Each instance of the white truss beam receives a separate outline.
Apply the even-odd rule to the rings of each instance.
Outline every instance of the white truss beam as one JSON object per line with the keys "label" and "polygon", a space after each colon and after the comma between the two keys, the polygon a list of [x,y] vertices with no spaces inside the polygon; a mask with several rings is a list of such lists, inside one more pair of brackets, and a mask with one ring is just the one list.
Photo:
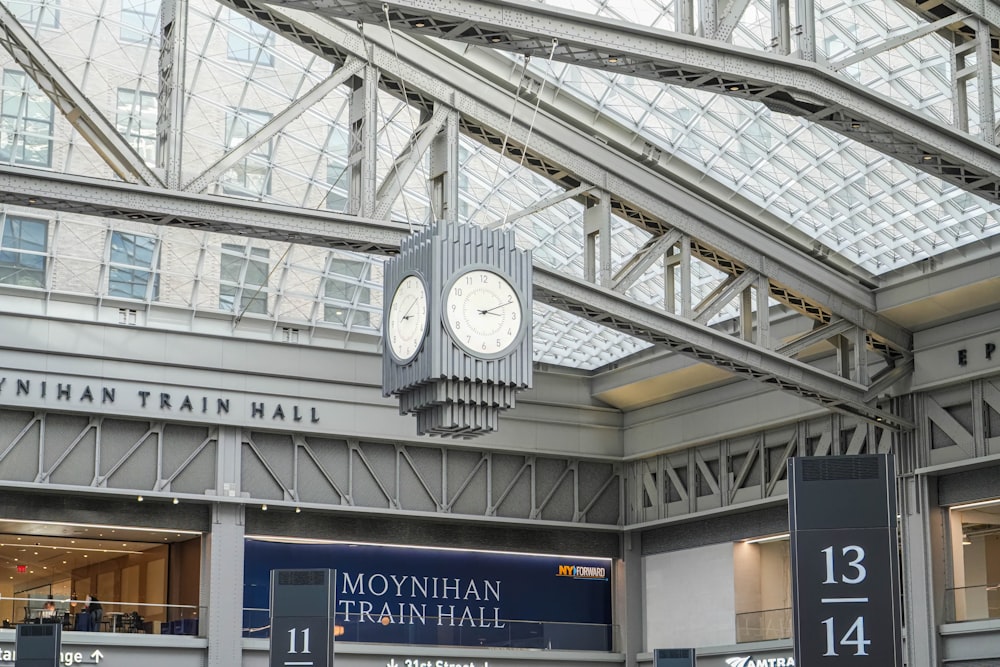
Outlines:
{"label": "white truss beam", "polygon": [[246,138],[201,174],[192,179],[183,189],[192,192],[202,192],[236,164],[247,157],[255,150],[269,141],[303,113],[333,90],[361,71],[365,66],[364,62],[356,59],[349,59],[344,65],[269,120],[255,132]]}
{"label": "white truss beam", "polygon": [[534,273],[534,299],[582,317],[628,333],[640,339],[662,345],[700,361],[710,363],[730,371],[740,377],[774,385],[833,410],[848,413],[889,428],[898,429],[912,428],[913,424],[907,420],[868,404],[865,397],[867,388],[862,384],[845,379],[678,316],[637,304],[623,295],[566,276],[554,271],[536,266]]}
{"label": "white truss beam", "polygon": [[[339,213],[314,211],[217,196],[164,190],[110,181],[0,166],[0,203],[134,221],[363,252],[394,254],[408,231],[405,225],[361,218]],[[681,317],[635,304],[629,297],[535,266],[534,298],[547,304],[734,372],[739,377],[762,381],[820,403],[830,409],[849,412],[890,427],[909,427],[906,421],[867,405],[862,399],[867,388]]]}
{"label": "white truss beam", "polygon": [[379,219],[389,219],[392,205],[401,193],[407,181],[412,174],[438,134],[445,126],[450,111],[443,105],[436,105],[432,116],[418,128],[407,142],[402,152],[397,158],[377,191],[373,217]]}
{"label": "white truss beam", "polygon": [[52,101],[55,106],[67,119],[74,128],[94,149],[117,175],[124,180],[149,185],[162,185],[160,178],[146,165],[141,157],[41,47],[4,4],[0,3],[0,46],[7,50],[22,69]]}
{"label": "white truss beam", "polygon": [[[553,56],[555,60],[761,102],[776,111],[801,116],[994,202],[1000,202],[1000,152],[969,135],[944,126],[811,62],[815,49],[810,22],[799,36],[800,60],[736,47],[722,42],[621,23],[546,5],[510,0],[398,0],[387,7],[393,28],[541,57],[548,57],[553,38],[559,42]],[[386,20],[385,3],[369,0],[276,0],[275,5],[303,8],[327,16],[380,24]],[[811,20],[812,1],[797,3],[799,23]]]}
{"label": "white truss beam", "polygon": [[[487,79],[462,64],[452,51],[434,50],[398,33],[392,41],[387,33],[366,25],[363,39],[353,27],[308,13],[291,11],[249,0],[219,0],[328,60],[339,62],[351,55],[371,58],[380,69],[382,85],[405,99],[426,111],[439,101],[455,107],[462,113],[462,131],[496,150],[503,146],[513,158],[570,189],[585,183],[597,183],[612,196],[612,212],[657,235],[675,227],[695,239],[698,258],[728,273],[751,269],[768,276],[771,297],[809,316],[828,322],[834,313],[870,330],[884,345],[905,354],[911,348],[909,332],[873,314],[871,292],[857,281],[760,230],[757,212],[752,215],[738,206],[720,206],[666,179],[654,168],[594,137],[594,128],[576,127],[565,120],[565,115],[548,111],[543,104],[534,115],[534,105],[522,99],[515,105],[516,88],[501,86],[495,78]],[[535,118],[530,130],[530,149],[524,154],[529,138],[528,118]]]}

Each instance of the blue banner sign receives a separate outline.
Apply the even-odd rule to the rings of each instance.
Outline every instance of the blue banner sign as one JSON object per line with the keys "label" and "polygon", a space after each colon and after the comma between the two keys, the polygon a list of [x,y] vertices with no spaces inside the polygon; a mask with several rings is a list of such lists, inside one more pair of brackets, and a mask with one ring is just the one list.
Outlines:
{"label": "blue banner sign", "polygon": [[270,573],[272,569],[305,568],[336,569],[336,640],[408,644],[540,648],[610,651],[611,647],[611,560],[471,551],[345,544],[301,544],[248,539],[245,551],[245,635],[266,636]]}

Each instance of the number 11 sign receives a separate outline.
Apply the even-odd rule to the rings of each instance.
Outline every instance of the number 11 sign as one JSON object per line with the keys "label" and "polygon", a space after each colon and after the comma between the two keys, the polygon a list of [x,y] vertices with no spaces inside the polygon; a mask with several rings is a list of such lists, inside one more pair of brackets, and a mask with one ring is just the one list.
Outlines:
{"label": "number 11 sign", "polygon": [[335,604],[334,571],[325,569],[313,570],[271,570],[271,614],[269,667],[333,667],[333,624]]}
{"label": "number 11 sign", "polygon": [[892,459],[885,455],[790,458],[789,462],[789,515],[791,538],[795,664],[811,667],[861,666],[902,667],[898,548],[896,526],[895,478]]}

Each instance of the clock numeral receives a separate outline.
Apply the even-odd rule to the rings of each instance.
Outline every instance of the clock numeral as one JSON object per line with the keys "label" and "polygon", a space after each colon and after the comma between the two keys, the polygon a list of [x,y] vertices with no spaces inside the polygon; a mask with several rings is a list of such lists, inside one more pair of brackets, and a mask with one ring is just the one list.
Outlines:
{"label": "clock numeral", "polygon": [[461,329],[460,322],[457,320],[453,322],[453,327],[456,331]]}
{"label": "clock numeral", "polygon": [[517,318],[517,314],[516,312],[512,312],[511,314],[511,318],[512,320],[516,320]]}
{"label": "clock numeral", "polygon": [[460,287],[455,287],[453,291],[455,296],[462,296],[462,288]]}
{"label": "clock numeral", "polygon": [[480,280],[482,284],[486,284],[488,281],[488,275],[486,274],[481,274],[480,276]]}

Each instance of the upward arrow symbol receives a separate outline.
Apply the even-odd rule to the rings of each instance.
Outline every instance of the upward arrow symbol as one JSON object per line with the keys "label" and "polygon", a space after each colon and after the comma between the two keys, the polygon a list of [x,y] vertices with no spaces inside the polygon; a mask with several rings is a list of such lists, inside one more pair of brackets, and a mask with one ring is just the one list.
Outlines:
{"label": "upward arrow symbol", "polygon": [[100,660],[104,657],[102,652],[98,648],[90,654],[90,657],[94,659],[95,662],[99,664]]}

